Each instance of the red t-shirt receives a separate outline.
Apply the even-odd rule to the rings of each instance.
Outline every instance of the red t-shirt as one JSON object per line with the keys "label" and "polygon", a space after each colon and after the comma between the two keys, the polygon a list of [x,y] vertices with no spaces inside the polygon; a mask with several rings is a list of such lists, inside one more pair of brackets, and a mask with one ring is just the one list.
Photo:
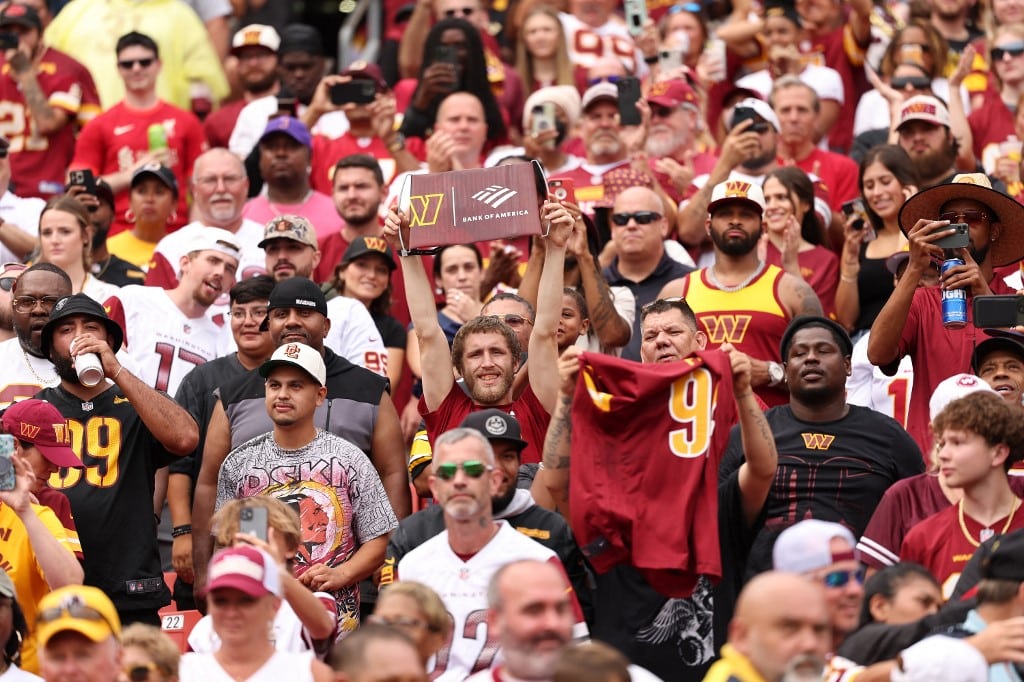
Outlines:
{"label": "red t-shirt", "polygon": [[[804,52],[806,56],[820,55],[820,60],[811,60],[810,63],[817,63],[834,69],[840,74],[843,84],[845,106],[841,107],[838,117],[828,137],[830,146],[836,149],[847,150],[852,146],[854,117],[856,108],[855,103],[871,88],[863,69],[866,46],[858,46],[849,25],[845,24],[829,32],[812,37]],[[855,183],[857,177],[855,173],[851,180]]]}
{"label": "red t-shirt", "polygon": [[313,135],[311,186],[316,190],[329,196],[333,195],[333,176],[335,164],[344,157],[355,154],[367,154],[377,159],[383,173],[385,185],[389,185],[395,176],[397,167],[395,161],[381,139],[376,137],[358,138],[348,132],[335,139],[320,135]]}
{"label": "red t-shirt", "polygon": [[[177,180],[179,192],[176,214],[168,223],[168,232],[178,229],[189,221],[187,199],[190,178],[195,160],[207,147],[206,139],[200,122],[193,114],[163,101],[148,110],[133,109],[122,101],[94,119],[81,132],[69,170],[90,169],[97,177],[133,168],[140,157],[148,153],[148,127],[154,124],[162,124],[166,132],[169,151],[168,167],[172,170]],[[125,213],[129,207],[129,192],[127,188],[115,194],[114,221],[109,232],[110,236],[131,228],[132,224],[125,219]]]}
{"label": "red t-shirt", "polygon": [[[839,279],[839,264],[838,257],[831,251],[821,246],[815,246],[813,249],[798,253],[798,260],[802,278],[809,283],[816,293],[823,308],[825,315],[834,319],[835,305],[835,297]],[[767,263],[781,267],[781,253],[772,242],[768,242],[766,258]]]}
{"label": "red t-shirt", "polygon": [[[1015,134],[1014,116],[1005,105],[997,94],[988,93],[981,107],[972,111],[968,118],[968,122],[972,133],[973,149],[976,159],[984,163],[986,147],[993,145],[997,146]],[[1003,155],[996,153],[997,158]],[[1019,142],[1016,150],[1020,149]]]}
{"label": "red t-shirt", "polygon": [[210,148],[228,147],[230,138],[240,112],[248,102],[242,98],[233,102],[224,105],[208,115],[203,122],[203,130]]}
{"label": "red t-shirt", "polygon": [[[859,166],[853,160],[840,154],[814,148],[810,154],[802,160],[796,161],[795,165],[809,175],[817,175],[826,186],[828,193],[828,200],[830,208],[834,211],[840,211],[843,203],[859,196],[857,180],[859,172]],[[787,161],[781,157],[777,160],[780,165],[786,165]]]}

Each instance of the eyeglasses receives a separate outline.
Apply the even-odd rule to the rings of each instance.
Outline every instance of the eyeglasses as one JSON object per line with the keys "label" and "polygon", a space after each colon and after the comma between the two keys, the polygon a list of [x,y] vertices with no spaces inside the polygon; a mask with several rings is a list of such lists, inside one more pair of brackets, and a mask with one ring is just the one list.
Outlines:
{"label": "eyeglasses", "polygon": [[73,619],[95,621],[101,621],[107,625],[111,632],[116,631],[110,621],[99,611],[87,605],[76,596],[72,596],[59,605],[40,611],[37,617],[37,624],[46,624],[67,616]]}
{"label": "eyeglasses", "polygon": [[472,16],[476,10],[470,7],[464,7],[462,8],[449,9],[444,12],[444,16],[447,18],[454,18],[459,16],[466,17]]}
{"label": "eyeglasses", "polygon": [[456,463],[452,462],[440,464],[436,467],[435,473],[438,478],[447,481],[454,479],[459,468],[461,468],[465,474],[471,478],[476,479],[480,478],[486,471],[493,468],[481,461],[475,460],[469,460],[461,463]]}
{"label": "eyeglasses", "polygon": [[647,225],[664,217],[660,214],[653,211],[636,211],[638,212],[614,213],[611,215],[611,219],[614,224],[618,226],[626,226],[632,218],[639,225]]}
{"label": "eyeglasses", "polygon": [[1002,61],[1006,56],[1015,57],[1021,56],[1024,52],[1024,41],[1015,41],[1013,43],[999,47],[993,47],[990,53],[993,62]]}
{"label": "eyeglasses", "polygon": [[401,616],[388,618],[376,615],[371,615],[367,620],[372,623],[405,630],[411,630],[421,628],[432,630],[434,629],[426,622],[419,619]]}
{"label": "eyeglasses", "polygon": [[655,105],[650,107],[651,117],[654,118],[667,118],[680,109],[677,108],[663,107]]}
{"label": "eyeglasses", "polygon": [[242,175],[225,175],[223,176],[206,176],[199,178],[195,178],[194,182],[199,185],[207,189],[212,189],[222,182],[226,187],[239,186],[246,178]]}
{"label": "eyeglasses", "polygon": [[862,585],[864,583],[866,574],[866,568],[862,567],[854,570],[839,570],[826,573],[823,577],[823,581],[826,587],[831,588],[841,588],[847,585],[851,579]]}
{"label": "eyeglasses", "polygon": [[969,223],[976,222],[983,220],[990,220],[991,216],[986,211],[975,209],[965,209],[967,210],[946,212],[939,215],[939,220],[944,221],[948,221],[952,223],[961,222]]}
{"label": "eyeglasses", "polygon": [[905,90],[908,86],[915,90],[925,90],[931,88],[931,80],[923,76],[905,76],[903,77],[894,77],[891,81],[891,86],[897,90]]}
{"label": "eyeglasses", "polygon": [[239,308],[231,310],[230,315],[233,320],[239,321],[243,321],[250,316],[255,321],[259,322],[266,318],[268,313],[268,307],[257,307],[259,308],[247,309],[243,309]]}
{"label": "eyeglasses", "polygon": [[44,310],[48,312],[52,310],[61,297],[55,296],[33,297],[35,296],[21,296],[13,299],[13,304],[14,310],[20,313],[28,313],[33,311],[37,305],[41,304]]}
{"label": "eyeglasses", "polygon": [[533,324],[532,320],[516,314],[492,314],[485,317],[501,320],[510,327],[515,328],[521,328],[528,324]]}
{"label": "eyeglasses", "polygon": [[117,61],[119,68],[126,70],[130,70],[137,65],[144,69],[148,68],[153,65],[156,60],[153,56],[149,58],[130,59],[120,60]]}
{"label": "eyeglasses", "polygon": [[591,86],[604,82],[616,84],[618,81],[625,76],[613,75],[609,75],[602,77],[596,78],[592,78],[588,80],[588,85]]}
{"label": "eyeglasses", "polygon": [[156,672],[159,666],[155,663],[149,662],[145,664],[139,664],[129,667],[124,668],[124,672],[131,682],[145,682],[150,679],[151,673]]}

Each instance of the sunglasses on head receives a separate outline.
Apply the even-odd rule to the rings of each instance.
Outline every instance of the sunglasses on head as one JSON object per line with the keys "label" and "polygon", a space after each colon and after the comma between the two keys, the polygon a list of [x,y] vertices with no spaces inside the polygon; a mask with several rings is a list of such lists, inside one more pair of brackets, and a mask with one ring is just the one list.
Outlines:
{"label": "sunglasses on head", "polygon": [[494,314],[486,316],[488,317],[500,320],[510,327],[516,328],[521,327],[527,324],[533,324],[533,322],[527,318],[516,314]]}
{"label": "sunglasses on head", "polygon": [[143,68],[148,68],[157,60],[151,56],[150,58],[128,59],[122,60],[118,60],[118,66],[123,69],[128,70],[132,69],[136,64]]}
{"label": "sunglasses on head", "polygon": [[454,479],[459,468],[469,477],[475,479],[480,478],[490,467],[481,461],[475,460],[471,460],[460,463],[456,463],[452,462],[440,464],[436,467],[435,474],[438,478],[447,481]]}
{"label": "sunglasses on head", "polygon": [[909,86],[916,90],[924,90],[930,88],[931,84],[931,80],[924,76],[903,76],[901,77],[893,77],[891,81],[891,86],[897,90],[904,90]]}
{"label": "sunglasses on head", "polygon": [[990,215],[986,211],[975,209],[969,209],[965,210],[940,213],[939,220],[944,220],[952,223],[963,222],[970,223],[990,219]]}
{"label": "sunglasses on head", "polygon": [[676,4],[669,8],[667,13],[670,15],[674,15],[684,11],[692,14],[700,14],[702,11],[702,5],[694,2],[686,2],[684,3]]}
{"label": "sunglasses on head", "polygon": [[73,619],[95,621],[101,621],[107,625],[111,632],[115,632],[115,629],[107,618],[99,611],[76,599],[72,599],[60,605],[42,610],[38,613],[37,624],[47,624],[62,618],[66,615]]}
{"label": "sunglasses on head", "polygon": [[864,584],[866,573],[866,568],[861,567],[853,570],[838,570],[827,573],[823,576],[823,581],[826,587],[831,588],[841,588],[847,585],[851,579],[856,581],[859,584]]}
{"label": "sunglasses on head", "polygon": [[626,226],[632,218],[638,225],[646,225],[650,224],[656,220],[662,218],[662,215],[653,211],[636,211],[638,212],[612,213],[611,218],[613,223],[618,226]]}
{"label": "sunglasses on head", "polygon": [[1021,56],[1024,52],[1024,41],[1017,41],[1007,45],[994,47],[991,50],[991,57],[994,62],[1002,61],[1005,56],[1016,57]]}
{"label": "sunglasses on head", "polygon": [[613,75],[610,75],[597,78],[592,78],[588,80],[588,85],[591,86],[604,82],[608,82],[614,84],[618,82],[618,81],[625,76]]}

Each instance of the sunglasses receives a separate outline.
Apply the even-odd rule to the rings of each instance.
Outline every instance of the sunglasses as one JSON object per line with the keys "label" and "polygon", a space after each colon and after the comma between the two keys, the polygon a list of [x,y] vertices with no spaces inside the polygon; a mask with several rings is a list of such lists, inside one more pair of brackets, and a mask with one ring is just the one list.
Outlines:
{"label": "sunglasses", "polygon": [[401,616],[389,618],[375,615],[371,615],[367,620],[372,623],[405,630],[413,630],[423,628],[432,631],[436,630],[426,622],[422,620],[414,618]]}
{"label": "sunglasses", "polygon": [[588,80],[588,85],[591,86],[604,82],[615,84],[622,78],[625,76],[611,75],[597,78],[592,78]]}
{"label": "sunglasses", "polygon": [[684,301],[686,300],[682,297],[672,297],[668,298],[664,298],[653,301],[643,305],[641,308],[641,313],[646,314],[652,307],[661,302],[667,302],[672,303]]}
{"label": "sunglasses", "polygon": [[823,577],[823,581],[826,587],[831,588],[840,588],[845,587],[849,583],[851,579],[862,585],[864,583],[866,574],[866,568],[861,567],[854,570],[839,570],[826,573]]}
{"label": "sunglasses", "polygon": [[99,611],[85,604],[75,596],[60,605],[42,610],[38,613],[37,624],[47,624],[63,618],[65,615],[73,619],[101,622],[105,623],[112,632],[119,630],[114,628],[108,619]]}
{"label": "sunglasses", "polygon": [[121,69],[130,70],[136,65],[137,65],[144,69],[148,68],[154,64],[156,60],[153,56],[149,58],[130,59],[118,60],[117,64]]}
{"label": "sunglasses", "polygon": [[519,328],[523,327],[527,324],[533,324],[532,320],[516,314],[496,314],[492,315],[487,315],[486,317],[500,320],[510,327],[515,328]]}
{"label": "sunglasses", "polygon": [[125,668],[124,672],[130,682],[145,682],[150,679],[150,675],[158,669],[157,664],[151,662],[144,664],[140,664]]}
{"label": "sunglasses", "polygon": [[32,296],[21,296],[13,299],[13,304],[14,310],[20,313],[28,313],[33,311],[40,303],[45,311],[49,312],[61,298],[57,296],[45,296],[40,298]]}
{"label": "sunglasses", "polygon": [[626,226],[632,218],[639,225],[648,225],[664,216],[654,211],[636,211],[638,212],[614,213],[611,216],[612,222],[618,226]]}
{"label": "sunglasses", "polygon": [[481,461],[475,460],[471,460],[460,463],[451,462],[438,465],[435,471],[435,475],[442,480],[449,481],[455,477],[459,468],[470,478],[477,479],[481,477],[485,472],[492,468]]}
{"label": "sunglasses", "polygon": [[700,14],[703,8],[701,4],[693,2],[686,2],[684,3],[676,4],[669,8],[667,13],[670,15],[674,15],[683,12],[687,12],[693,14]]}
{"label": "sunglasses", "polygon": [[964,222],[968,223],[981,221],[990,219],[990,214],[982,210],[974,209],[966,209],[968,210],[945,212],[939,215],[939,220],[948,221],[951,223]]}
{"label": "sunglasses", "polygon": [[1024,41],[1017,41],[1001,47],[993,47],[991,50],[991,57],[994,62],[1002,61],[1005,56],[1016,57],[1021,56],[1024,52]]}
{"label": "sunglasses", "polygon": [[472,16],[476,9],[468,7],[464,7],[460,9],[449,9],[444,12],[444,16],[447,18],[454,18],[459,16],[466,17]]}
{"label": "sunglasses", "polygon": [[929,89],[931,85],[931,80],[923,76],[906,76],[902,77],[894,77],[891,81],[891,86],[897,90],[905,90],[909,85],[912,89],[919,90]]}

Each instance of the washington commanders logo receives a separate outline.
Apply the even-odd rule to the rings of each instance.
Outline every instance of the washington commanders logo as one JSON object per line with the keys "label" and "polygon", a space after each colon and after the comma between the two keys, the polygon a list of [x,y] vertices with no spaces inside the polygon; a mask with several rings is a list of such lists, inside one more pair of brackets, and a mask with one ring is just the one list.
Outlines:
{"label": "washington commanders logo", "polygon": [[378,252],[385,253],[386,251],[386,243],[384,239],[379,237],[364,237],[364,242],[367,248]]}
{"label": "washington commanders logo", "polygon": [[700,320],[704,327],[711,343],[716,346],[726,343],[737,344],[742,343],[751,323],[752,315],[736,315],[724,314],[722,315],[709,315],[701,316]]}
{"label": "washington commanders logo", "polygon": [[410,210],[411,214],[410,227],[420,227],[431,226],[437,223],[438,218],[443,201],[444,194],[439,193],[434,194],[414,195],[410,196]]}
{"label": "washington commanders logo", "polygon": [[34,441],[40,431],[40,427],[35,425],[29,424],[22,422],[20,425],[20,436],[30,441]]}
{"label": "washington commanders logo", "polygon": [[750,190],[752,186],[751,183],[740,181],[727,181],[725,188],[725,197],[728,198],[732,197],[735,198],[748,198]]}
{"label": "washington commanders logo", "polygon": [[827,451],[835,440],[835,435],[816,433],[801,433],[806,449],[813,450]]}
{"label": "washington commanders logo", "polygon": [[289,358],[295,360],[299,360],[300,350],[297,344],[289,344],[284,351],[284,355]]}

